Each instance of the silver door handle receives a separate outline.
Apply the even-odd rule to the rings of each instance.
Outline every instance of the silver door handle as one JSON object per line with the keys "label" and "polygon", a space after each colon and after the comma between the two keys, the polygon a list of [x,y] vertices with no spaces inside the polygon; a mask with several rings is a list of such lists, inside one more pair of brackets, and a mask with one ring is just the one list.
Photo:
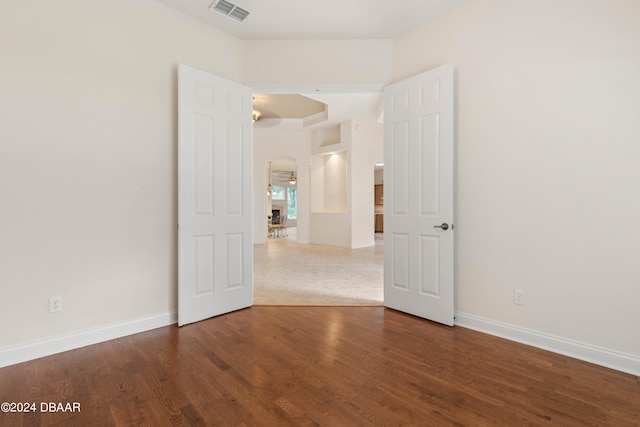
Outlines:
{"label": "silver door handle", "polygon": [[433,227],[436,228],[441,228],[443,230],[448,230],[449,226],[447,223],[442,223],[441,225],[437,225]]}

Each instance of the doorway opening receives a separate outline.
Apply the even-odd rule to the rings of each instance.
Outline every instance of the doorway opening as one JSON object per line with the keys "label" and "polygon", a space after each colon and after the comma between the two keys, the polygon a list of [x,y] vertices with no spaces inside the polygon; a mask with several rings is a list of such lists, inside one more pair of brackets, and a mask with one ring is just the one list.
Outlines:
{"label": "doorway opening", "polygon": [[[255,134],[250,131],[251,117],[242,113],[251,109],[251,88],[181,65],[178,72],[180,92],[196,96],[181,97],[178,107],[182,117],[197,117],[195,104],[213,105],[212,94],[238,93],[225,110],[208,108],[201,120],[180,120],[180,157],[197,161],[179,162],[179,176],[184,178],[180,184],[179,229],[179,246],[179,265],[183,267],[179,273],[179,325],[253,305],[253,268],[249,246],[256,241],[252,236],[255,213],[242,208],[251,206],[262,186],[251,186],[249,169],[256,153]],[[453,269],[454,239],[453,230],[454,90],[454,72],[451,63],[384,87],[384,103],[388,110],[388,121],[384,128],[384,157],[389,159],[386,175],[390,187],[387,212],[391,216],[384,221],[387,244],[382,257],[385,267],[383,283],[384,306],[453,326]],[[371,229],[356,219],[354,198],[355,169],[367,164],[366,148],[356,155],[352,147],[350,155],[346,214],[352,216],[348,230],[333,230],[331,226],[322,228],[321,232],[338,236],[345,231],[349,233],[349,249],[366,247],[354,239],[356,227],[370,235]],[[222,132],[223,138],[212,138],[217,129],[212,124],[233,122],[232,131]],[[352,121],[344,132],[351,136],[364,129]],[[300,146],[318,151],[333,150],[332,144]],[[214,186],[213,171],[223,177],[224,186]],[[370,198],[370,187],[361,193],[366,206]],[[201,151],[205,153],[222,152],[227,156],[193,155]],[[300,193],[298,197],[298,220],[302,219]],[[337,273],[321,264],[322,272]],[[221,258],[225,265],[223,269],[215,269]],[[214,287],[220,287],[226,294],[214,293]],[[343,127],[341,122],[339,146],[342,142]],[[213,209],[215,200],[223,209]],[[225,274],[222,278],[213,275],[220,271]],[[200,223],[207,229],[201,231],[197,228]],[[211,220],[199,221],[206,214]],[[217,298],[198,298],[203,294]],[[334,264],[344,267],[342,259]],[[192,90],[197,83],[202,90]],[[181,319],[183,313],[192,317]],[[197,203],[188,201],[195,196]],[[304,173],[309,177],[310,167]],[[254,124],[258,116],[254,111]],[[365,215],[372,219],[371,211]],[[264,212],[256,211],[263,218]]]}
{"label": "doorway opening", "polygon": [[[268,106],[269,98],[254,94],[254,108],[267,114],[254,124],[254,138],[256,149],[254,155],[254,188],[271,187],[273,192],[266,195],[265,201],[256,200],[256,214],[262,219],[256,223],[254,254],[254,304],[383,305],[383,248],[381,235],[375,236],[373,161],[367,166],[359,165],[367,177],[355,178],[365,183],[366,187],[359,187],[360,200],[346,200],[352,189],[347,187],[354,178],[354,167],[346,165],[347,151],[340,142],[346,137],[341,122],[355,121],[376,123],[381,113],[382,92],[360,93],[316,93],[308,97],[327,106],[325,110],[310,117],[289,119]],[[339,240],[345,236],[341,222],[351,221],[353,204],[367,215],[355,222],[365,229],[370,243],[360,244],[359,249],[351,249]],[[329,164],[334,150],[342,155],[344,173],[337,177]],[[286,221],[285,232],[279,232],[276,227],[282,220]],[[355,106],[354,113],[348,113],[346,102]],[[293,173],[296,179],[295,185],[290,185],[289,179]],[[328,196],[319,202],[317,196],[326,192]],[[343,198],[342,209],[332,209]],[[359,125],[352,130],[359,133],[365,126]],[[338,244],[325,244],[332,239],[338,240]],[[382,144],[381,124],[377,124]],[[266,230],[262,239],[260,230],[263,226]],[[382,146],[378,160],[382,160]],[[361,205],[366,197],[366,207]],[[265,171],[261,180],[261,170]],[[259,200],[262,196],[255,192]],[[343,105],[337,106],[339,100]]]}

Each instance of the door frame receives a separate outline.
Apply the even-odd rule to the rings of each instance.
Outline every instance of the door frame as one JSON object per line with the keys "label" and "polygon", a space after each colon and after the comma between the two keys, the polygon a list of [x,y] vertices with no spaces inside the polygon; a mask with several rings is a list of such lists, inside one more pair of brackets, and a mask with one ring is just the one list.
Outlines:
{"label": "door frame", "polygon": [[[385,87],[396,82],[392,82],[384,84],[300,84],[278,83],[271,84],[249,83],[245,83],[254,93],[275,94],[290,94],[319,93],[338,94],[383,93]],[[456,102],[458,98],[458,75],[457,70],[454,65],[453,72],[453,163],[454,172],[453,195],[454,201],[453,224],[457,224],[457,211],[455,208],[455,201],[457,197],[458,184],[455,178],[456,174],[458,138],[458,103]],[[457,233],[454,236],[454,257],[453,261],[454,279],[453,287],[454,295],[454,325],[455,323],[455,296],[457,285],[457,256],[458,250]],[[385,190],[391,192],[390,188]],[[268,185],[265,183],[264,188]]]}

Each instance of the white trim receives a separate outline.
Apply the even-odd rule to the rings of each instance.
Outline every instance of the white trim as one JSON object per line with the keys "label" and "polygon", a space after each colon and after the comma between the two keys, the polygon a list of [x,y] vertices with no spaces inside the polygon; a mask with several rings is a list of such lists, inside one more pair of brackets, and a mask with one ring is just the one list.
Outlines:
{"label": "white trim", "polygon": [[250,87],[254,93],[267,94],[312,94],[316,93],[333,94],[377,93],[381,93],[385,84],[296,84],[282,84],[248,83],[244,83],[244,85]]}
{"label": "white trim", "polygon": [[456,312],[455,317],[455,325],[482,332],[557,353],[633,375],[640,376],[640,358],[635,356],[551,335],[511,325],[464,313]]}
{"label": "white trim", "polygon": [[170,325],[177,323],[177,311],[165,313],[119,324],[78,332],[71,334],[5,349],[0,349],[0,368],[51,355],[126,336]]}
{"label": "white trim", "polygon": [[328,112],[326,107],[325,106],[325,110],[321,112],[308,116],[302,119],[302,123],[304,128],[320,123],[324,123],[322,122],[328,121]]}

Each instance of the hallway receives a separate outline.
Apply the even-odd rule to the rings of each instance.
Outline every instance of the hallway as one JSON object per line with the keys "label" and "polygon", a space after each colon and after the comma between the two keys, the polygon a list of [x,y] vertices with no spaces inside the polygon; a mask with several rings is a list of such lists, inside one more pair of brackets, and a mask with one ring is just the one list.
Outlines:
{"label": "hallway", "polygon": [[357,249],[348,249],[311,245],[296,245],[295,227],[288,231],[288,237],[277,239],[270,238],[265,245],[254,245],[254,305],[339,305],[360,306],[383,305],[383,242],[382,235],[376,235],[376,246]]}

